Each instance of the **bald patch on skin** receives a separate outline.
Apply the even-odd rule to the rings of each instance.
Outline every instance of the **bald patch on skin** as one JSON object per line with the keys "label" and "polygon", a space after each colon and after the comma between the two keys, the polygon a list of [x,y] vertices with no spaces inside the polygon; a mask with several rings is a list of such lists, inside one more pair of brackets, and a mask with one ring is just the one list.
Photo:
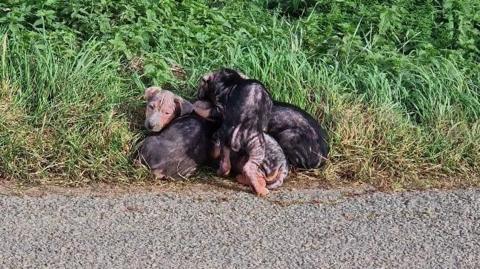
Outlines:
{"label": "bald patch on skin", "polygon": [[[263,195],[269,193],[262,188],[265,188],[271,190],[275,189],[281,186],[288,175],[289,167],[285,156],[280,146],[273,138],[268,135],[264,134],[265,138],[265,155],[258,160],[259,155],[254,158],[253,162],[257,163],[257,168],[250,167],[245,168],[250,157],[245,152],[233,153],[230,154],[231,170],[232,173],[240,184],[252,187],[256,192],[255,187],[260,188],[259,192]],[[220,159],[220,153],[216,154],[215,159]],[[249,176],[245,173],[245,169],[248,169]],[[253,183],[250,178],[255,178]],[[218,146],[218,152],[220,151],[220,146]],[[217,139],[218,145],[220,143]]]}
{"label": "bald patch on skin", "polygon": [[197,96],[202,101],[209,101],[215,109],[207,113],[204,108],[199,106],[195,109],[200,116],[208,115],[214,118],[221,120],[222,124],[221,131],[219,137],[221,144],[221,162],[219,174],[226,174],[231,168],[226,157],[231,154],[241,151],[245,151],[248,159],[242,168],[241,174],[250,182],[249,184],[255,191],[259,195],[268,195],[268,190],[266,184],[265,177],[260,170],[260,164],[265,157],[265,144],[263,133],[266,129],[272,106],[272,101],[270,95],[263,85],[259,81],[247,79],[245,75],[231,69],[226,68],[215,72],[204,75],[201,79]]}

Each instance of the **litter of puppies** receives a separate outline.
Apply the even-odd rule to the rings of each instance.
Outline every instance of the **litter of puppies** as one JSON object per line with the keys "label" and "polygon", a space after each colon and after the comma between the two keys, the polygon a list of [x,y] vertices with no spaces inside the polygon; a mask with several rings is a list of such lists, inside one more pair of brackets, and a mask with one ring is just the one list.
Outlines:
{"label": "litter of puppies", "polygon": [[201,78],[196,100],[192,103],[168,91],[155,87],[146,88],[145,95],[147,102],[145,126],[152,134],[145,139],[139,152],[139,159],[149,167],[154,175],[159,178],[170,177],[174,178],[191,176],[201,165],[218,165],[217,174],[221,176],[233,175],[240,184],[249,185],[258,196],[266,196],[270,190],[280,187],[288,175],[289,168],[297,167],[310,169],[320,167],[327,158],[329,150],[327,134],[317,121],[305,111],[293,105],[275,101],[261,82],[232,69],[224,68],[205,75]]}

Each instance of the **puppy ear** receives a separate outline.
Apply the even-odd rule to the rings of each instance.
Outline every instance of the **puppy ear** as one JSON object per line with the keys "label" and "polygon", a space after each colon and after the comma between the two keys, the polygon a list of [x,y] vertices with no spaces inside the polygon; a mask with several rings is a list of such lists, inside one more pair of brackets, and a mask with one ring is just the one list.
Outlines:
{"label": "puppy ear", "polygon": [[176,108],[176,111],[178,111],[178,115],[181,116],[192,113],[193,111],[193,105],[188,101],[178,96],[177,95],[174,99],[175,104]]}
{"label": "puppy ear", "polygon": [[157,87],[150,87],[145,89],[145,93],[144,96],[147,101],[151,99],[158,94],[161,90],[161,88]]}
{"label": "puppy ear", "polygon": [[245,74],[239,71],[237,71],[237,72],[242,79],[249,79],[249,77],[245,75]]}
{"label": "puppy ear", "polygon": [[203,82],[208,83],[212,78],[213,73],[209,73],[205,74],[203,77],[202,75],[201,82]]}
{"label": "puppy ear", "polygon": [[239,79],[245,78],[239,72],[233,69],[228,68],[224,68],[219,71],[219,76],[221,81],[227,86],[228,86],[233,83],[234,83]]}
{"label": "puppy ear", "polygon": [[198,99],[202,99],[206,98],[206,96],[208,89],[208,85],[211,81],[212,79],[213,73],[208,73],[203,76],[202,76],[200,80],[199,85],[197,92],[197,97]]}

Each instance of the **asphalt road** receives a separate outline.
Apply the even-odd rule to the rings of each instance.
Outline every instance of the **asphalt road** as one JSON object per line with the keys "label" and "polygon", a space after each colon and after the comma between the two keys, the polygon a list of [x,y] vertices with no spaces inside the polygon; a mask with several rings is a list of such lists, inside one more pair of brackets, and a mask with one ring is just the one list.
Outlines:
{"label": "asphalt road", "polygon": [[225,191],[190,191],[142,192],[106,196],[87,194],[51,194],[31,196],[0,195],[0,268],[44,267],[61,268],[141,268],[149,267],[164,268],[480,268],[480,189],[416,192],[394,194],[372,193],[358,195],[348,191],[302,190],[283,190],[273,193],[265,200],[245,192]]}

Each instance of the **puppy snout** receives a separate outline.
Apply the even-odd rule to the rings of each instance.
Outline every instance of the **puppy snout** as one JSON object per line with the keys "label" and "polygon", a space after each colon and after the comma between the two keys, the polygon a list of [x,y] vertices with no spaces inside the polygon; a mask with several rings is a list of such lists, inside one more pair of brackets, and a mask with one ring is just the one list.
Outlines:
{"label": "puppy snout", "polygon": [[153,129],[154,126],[149,122],[146,123],[146,128],[150,130]]}

